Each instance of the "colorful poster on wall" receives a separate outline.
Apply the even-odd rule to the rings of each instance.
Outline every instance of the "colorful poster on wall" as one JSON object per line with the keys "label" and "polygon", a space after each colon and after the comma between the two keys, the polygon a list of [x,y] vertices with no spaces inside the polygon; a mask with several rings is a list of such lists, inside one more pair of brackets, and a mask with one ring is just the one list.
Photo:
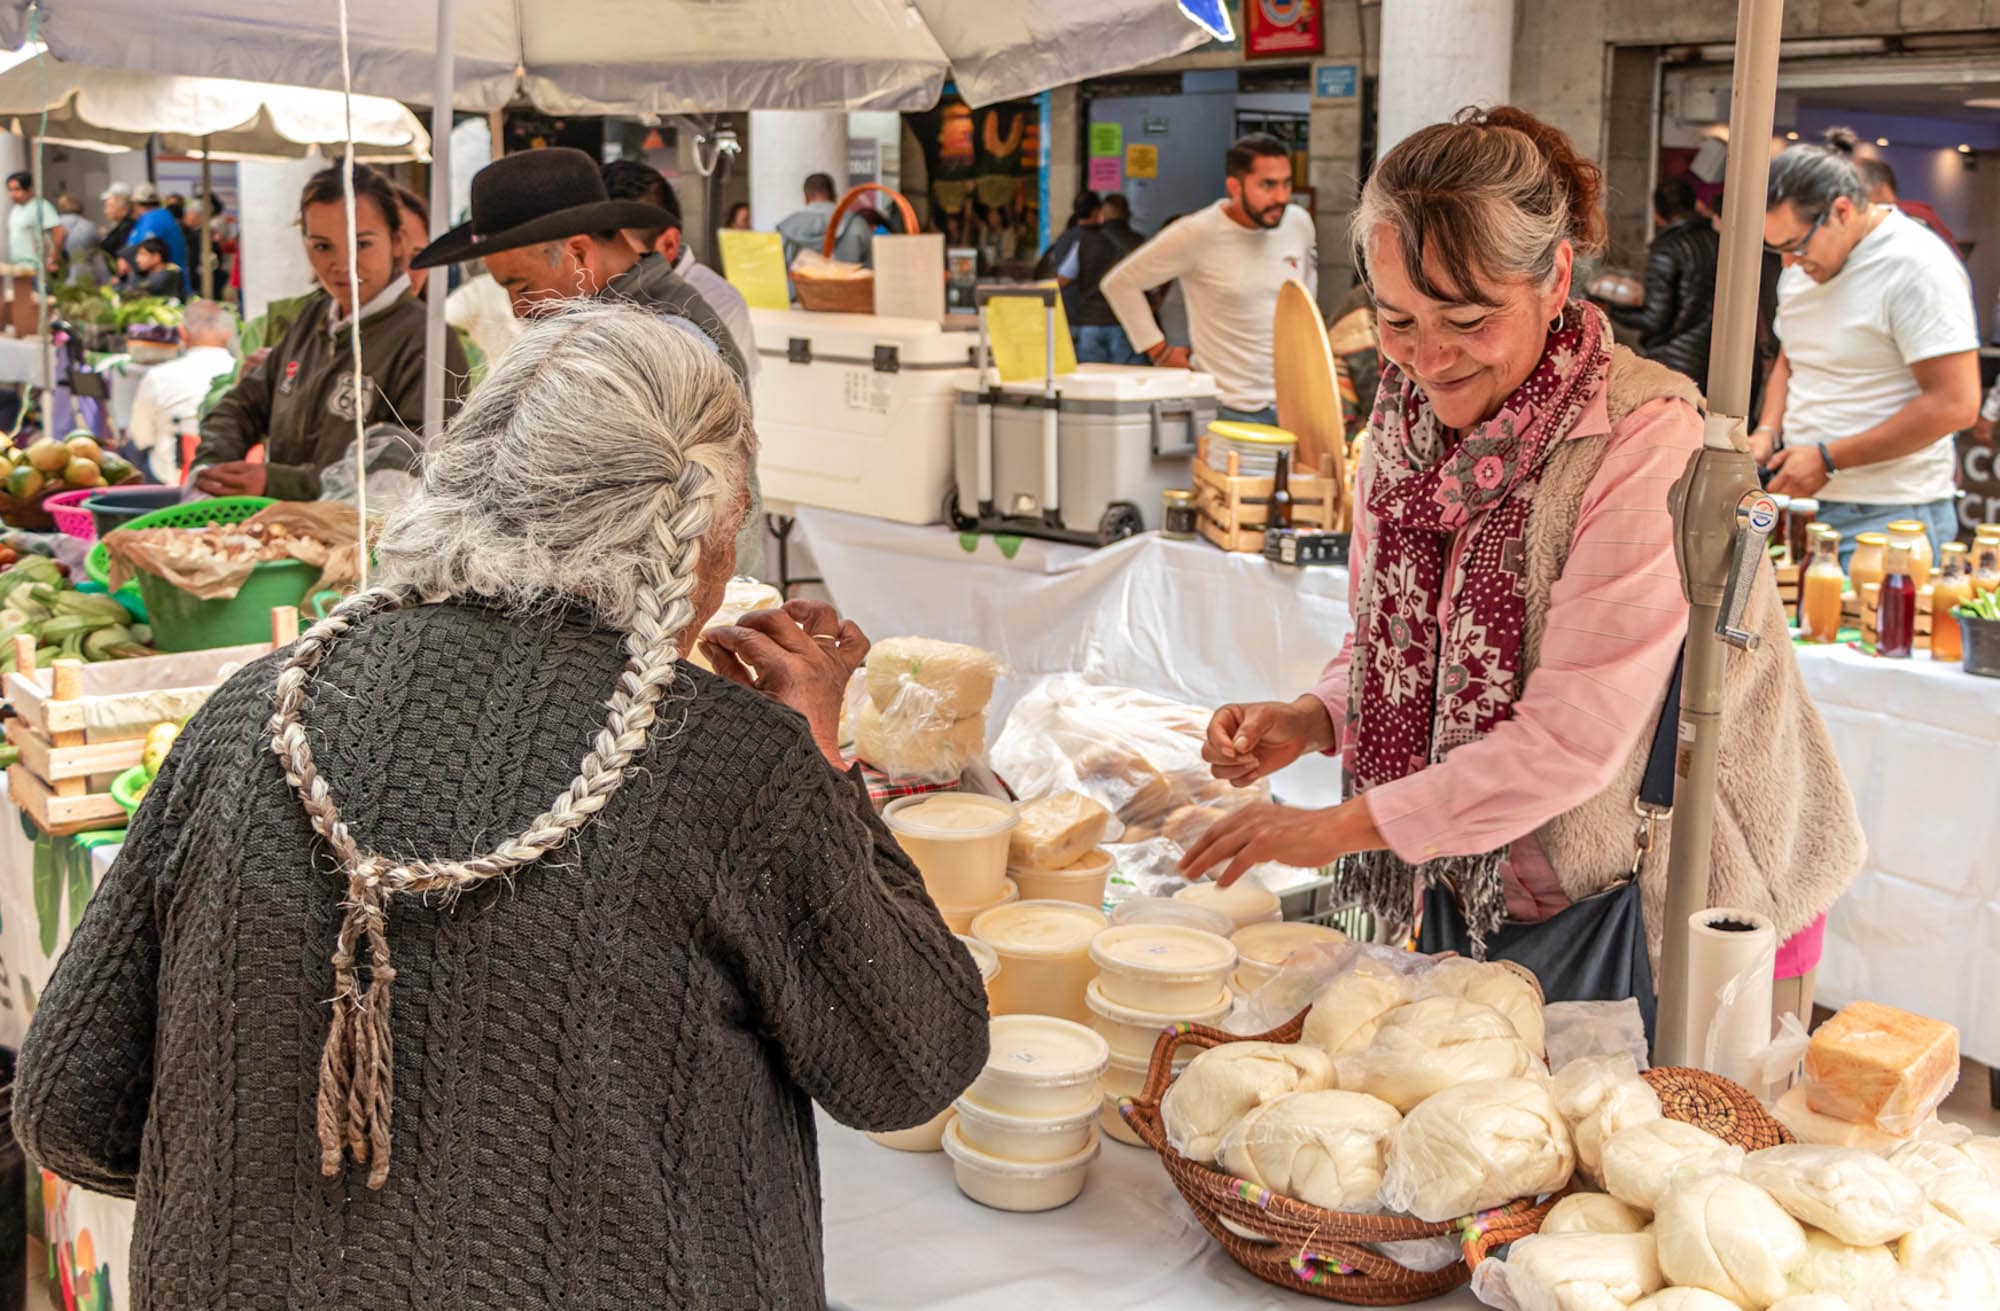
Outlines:
{"label": "colorful poster on wall", "polygon": [[1033,99],[1003,102],[974,109],[949,90],[934,110],[904,116],[922,153],[929,205],[928,227],[944,233],[948,247],[976,249],[983,273],[1007,270],[1010,276],[1025,276],[1039,248],[1039,105]]}
{"label": "colorful poster on wall", "polygon": [[1159,152],[1157,146],[1134,144],[1126,147],[1125,176],[1135,180],[1152,180],[1158,178],[1158,162]]}
{"label": "colorful poster on wall", "polygon": [[1122,124],[1115,122],[1105,123],[1092,123],[1090,130],[1090,154],[1093,158],[1114,157],[1121,156],[1124,148]]}
{"label": "colorful poster on wall", "polygon": [[1321,0],[1246,0],[1246,58],[1292,57],[1322,54],[1324,46]]}
{"label": "colorful poster on wall", "polygon": [[1086,185],[1091,190],[1102,193],[1119,191],[1123,184],[1122,159],[1114,157],[1094,157],[1089,160]]}

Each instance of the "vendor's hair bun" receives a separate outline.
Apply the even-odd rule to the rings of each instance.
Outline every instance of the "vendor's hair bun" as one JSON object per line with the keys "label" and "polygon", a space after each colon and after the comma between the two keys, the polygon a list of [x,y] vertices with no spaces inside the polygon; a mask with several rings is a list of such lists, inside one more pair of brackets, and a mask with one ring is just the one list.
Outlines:
{"label": "vendor's hair bun", "polygon": [[1858,135],[1850,128],[1841,126],[1827,128],[1823,135],[1825,145],[1851,160],[1855,156],[1859,141]]}
{"label": "vendor's hair bun", "polygon": [[1462,109],[1454,121],[1492,128],[1508,129],[1525,134],[1545,161],[1552,178],[1567,199],[1568,235],[1581,252],[1599,252],[1608,245],[1608,226],[1601,203],[1604,189],[1602,169],[1592,160],[1578,152],[1567,132],[1519,107],[1506,104],[1488,109]]}

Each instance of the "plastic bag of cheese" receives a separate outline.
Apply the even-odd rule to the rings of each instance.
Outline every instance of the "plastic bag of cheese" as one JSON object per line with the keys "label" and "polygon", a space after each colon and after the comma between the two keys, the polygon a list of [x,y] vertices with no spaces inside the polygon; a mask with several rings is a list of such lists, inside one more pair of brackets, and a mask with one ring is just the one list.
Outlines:
{"label": "plastic bag of cheese", "polygon": [[1952,1025],[1874,1002],[1860,1001],[1846,1006],[1813,1034],[1806,1051],[1805,1078],[1808,1106],[1820,1114],[1900,1135],[1912,1133],[1936,1110],[1956,1085],[1960,1068],[1958,1032]]}
{"label": "plastic bag of cheese", "polygon": [[866,661],[868,693],[877,710],[886,717],[913,726],[943,727],[974,716],[984,717],[995,683],[1005,667],[997,655],[976,648],[920,637],[890,637],[872,645]]}

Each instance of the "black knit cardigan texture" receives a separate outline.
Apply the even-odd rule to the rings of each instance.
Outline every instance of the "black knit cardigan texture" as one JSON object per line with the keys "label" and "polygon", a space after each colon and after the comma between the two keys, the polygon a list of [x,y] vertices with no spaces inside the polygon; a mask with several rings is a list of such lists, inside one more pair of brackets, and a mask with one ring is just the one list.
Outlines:
{"label": "black knit cardigan texture", "polygon": [[[92,900],[45,993],[22,1055],[14,1105],[17,1133],[34,1160],[85,1188],[137,1198],[131,1274],[133,1308],[809,1308],[824,1304],[814,1100],[839,1121],[870,1131],[915,1126],[940,1111],[977,1076],[988,1052],[982,980],[858,787],[824,763],[800,717],[759,695],[688,667],[679,674],[650,745],[608,807],[563,851],[447,905],[400,896],[390,903],[394,1039],[393,1170],[378,1193],[356,1166],[329,1180],[318,1171],[314,1105],[343,885],[270,750],[268,725],[279,658],[268,658],[234,676],[191,723],[135,818],[123,854]],[[470,857],[519,831],[571,781],[625,660],[620,637],[577,610],[526,622],[477,605],[444,604],[369,618],[321,664],[306,718],[314,756],[364,849],[406,856]]]}

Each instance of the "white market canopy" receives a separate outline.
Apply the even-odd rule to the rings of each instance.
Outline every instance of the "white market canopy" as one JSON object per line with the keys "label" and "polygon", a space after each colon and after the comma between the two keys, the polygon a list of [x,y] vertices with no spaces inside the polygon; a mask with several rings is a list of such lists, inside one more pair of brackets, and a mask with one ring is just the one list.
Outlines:
{"label": "white market canopy", "polygon": [[[544,113],[643,115],[769,109],[920,110],[935,105],[948,78],[970,104],[985,104],[1164,59],[1228,32],[1216,0],[445,0],[452,12],[456,109],[483,112],[504,108],[522,91]],[[35,33],[62,59],[108,67],[338,89],[343,82],[337,5],[244,0],[43,0]],[[414,0],[348,0],[353,90],[419,104],[433,102],[438,3]],[[30,0],[0,0],[0,39],[16,45],[30,36]]]}
{"label": "white market canopy", "polygon": [[[200,156],[218,159],[297,158],[316,148],[337,157],[348,138],[346,111],[340,92],[211,77],[179,76],[77,64],[46,57],[32,44],[0,55],[0,121],[12,120],[22,135],[42,135],[52,143],[99,150],[141,149],[155,132],[168,153]],[[430,138],[419,119],[401,103],[380,97],[356,96],[351,118],[358,159],[391,162],[428,158]],[[48,131],[40,131],[45,109]]]}

